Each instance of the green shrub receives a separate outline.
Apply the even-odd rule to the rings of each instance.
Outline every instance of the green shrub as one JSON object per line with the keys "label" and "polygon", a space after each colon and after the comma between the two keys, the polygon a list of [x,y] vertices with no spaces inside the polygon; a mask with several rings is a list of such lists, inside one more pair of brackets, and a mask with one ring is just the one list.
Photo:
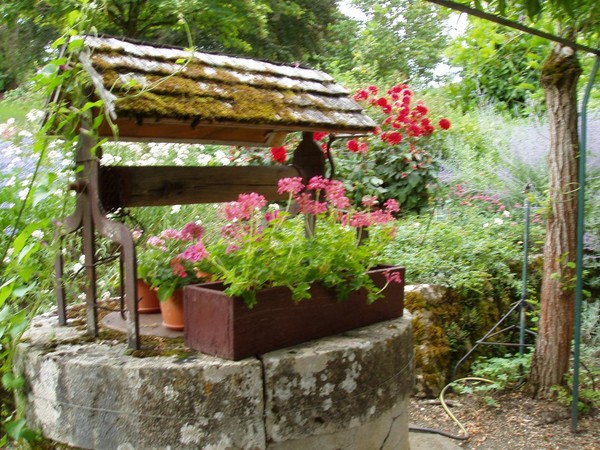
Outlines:
{"label": "green shrub", "polygon": [[[493,196],[470,195],[461,185],[449,190],[441,207],[430,214],[409,216],[399,220],[395,245],[388,249],[390,261],[406,266],[407,284],[425,283],[444,286],[451,289],[453,298],[447,308],[459,308],[459,313],[453,315],[453,321],[443,321],[439,324],[443,329],[444,339],[450,350],[449,355],[451,368],[480,339],[486,334],[510,308],[511,304],[521,299],[524,221],[523,208],[518,205],[509,206]],[[528,285],[528,295],[536,297],[541,277],[536,254],[541,251],[543,230],[538,217],[534,217],[530,231],[530,273]],[[501,350],[498,346],[480,346],[475,355],[497,356]],[[518,318],[516,314],[503,325],[516,325]],[[469,361],[460,370],[468,369]]]}
{"label": "green shrub", "polygon": [[520,382],[525,379],[529,371],[533,354],[532,348],[522,356],[518,353],[514,354],[508,353],[501,357],[481,358],[477,359],[470,369],[474,376],[488,379],[494,382],[493,384],[480,386],[476,390],[503,390],[510,386]]}

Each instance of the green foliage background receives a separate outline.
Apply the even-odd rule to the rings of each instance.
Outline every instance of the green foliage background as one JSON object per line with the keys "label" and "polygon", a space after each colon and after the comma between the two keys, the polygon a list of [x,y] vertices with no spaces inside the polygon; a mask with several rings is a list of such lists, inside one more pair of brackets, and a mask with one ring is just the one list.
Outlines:
{"label": "green foliage background", "polygon": [[[519,298],[523,225],[523,185],[531,183],[530,201],[540,222],[532,226],[531,276],[527,289],[533,304],[537,301],[547,177],[544,165],[534,165],[513,150],[509,139],[515,127],[529,127],[542,121],[544,106],[536,75],[549,46],[537,38],[529,38],[474,19],[464,35],[450,44],[444,30],[447,12],[424,1],[400,0],[356,0],[352,3],[364,14],[365,20],[357,21],[344,16],[333,1],[235,0],[227,3],[217,0],[134,0],[130,2],[110,0],[95,3],[92,22],[97,31],[187,46],[189,37],[179,18],[187,20],[192,41],[200,50],[219,51],[312,65],[324,69],[352,89],[370,84],[391,85],[402,80],[415,86],[430,108],[452,119],[452,132],[435,143],[440,186],[445,187],[422,214],[399,218],[397,243],[386,250],[389,257],[407,267],[408,283],[434,283],[452,288],[460,299],[461,323],[448,323],[445,329],[453,359],[464,353],[467,344],[489,326],[507,306]],[[1,188],[0,202],[3,206],[0,224],[2,250],[13,247],[11,258],[0,262],[4,274],[0,286],[0,358],[3,386],[0,392],[2,431],[17,439],[32,438],[13,403],[13,390],[19,391],[24,380],[12,376],[10,360],[14,346],[31,313],[50,308],[54,301],[52,267],[57,250],[52,221],[72,210],[73,198],[65,188],[73,176],[72,149],[62,144],[42,150],[26,136],[1,137],[30,152],[18,157],[42,158],[39,175],[27,204],[24,219],[10,240],[25,189],[32,178],[2,169],[2,178],[16,181]],[[44,107],[39,93],[27,81],[53,57],[48,45],[63,32],[65,14],[87,2],[72,0],[13,0],[0,3],[0,92],[6,92],[0,104],[0,125],[15,117],[17,129],[34,135],[38,126],[24,117],[31,109]],[[599,165],[589,170],[586,252],[586,290],[590,293],[584,323],[585,358],[597,374],[598,312],[600,293],[600,228]],[[157,148],[150,145],[121,144],[106,148],[105,157],[119,158],[124,163],[155,158],[154,163],[198,164],[201,155],[205,164],[244,163],[249,157],[238,149],[175,146]],[[215,215],[214,207],[150,208],[122,217],[151,234],[195,220],[210,224]],[[80,237],[74,236],[64,241],[71,298],[76,298],[84,283],[79,261]],[[116,295],[118,283],[113,247],[101,241],[97,254],[108,262],[99,271],[102,295]],[[440,86],[434,71],[437,64],[445,60],[461,67],[461,81]],[[505,205],[510,217],[490,208],[489,199],[464,202],[465,196],[495,199]],[[582,0],[572,4],[580,11],[597,12],[598,2]],[[597,42],[599,30],[586,21],[585,43]],[[589,404],[597,404],[597,390],[592,381],[587,383]],[[597,80],[590,109],[600,108]],[[50,79],[58,74],[56,64],[46,74]],[[456,197],[455,185],[462,185],[464,196]],[[588,72],[592,60],[584,56],[582,63]],[[505,364],[491,359],[491,371]],[[554,9],[567,1],[555,0],[549,3]],[[552,23],[541,25],[553,31]]]}

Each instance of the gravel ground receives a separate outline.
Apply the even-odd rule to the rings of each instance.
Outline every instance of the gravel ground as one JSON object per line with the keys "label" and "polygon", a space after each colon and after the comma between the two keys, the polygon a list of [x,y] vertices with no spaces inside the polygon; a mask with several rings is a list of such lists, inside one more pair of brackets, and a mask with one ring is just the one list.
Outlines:
{"label": "gravel ground", "polygon": [[[531,399],[520,392],[510,392],[491,396],[498,406],[489,406],[479,394],[466,394],[456,397],[449,397],[447,401],[452,412],[470,434],[469,440],[454,441],[464,449],[515,450],[519,449],[528,450],[554,449],[567,450],[600,450],[600,411],[581,415],[578,424],[578,433],[570,432],[571,424],[570,409],[555,402]],[[410,425],[439,429],[455,435],[461,435],[460,428],[446,413],[438,400],[428,400],[413,398],[411,402],[410,415]]]}

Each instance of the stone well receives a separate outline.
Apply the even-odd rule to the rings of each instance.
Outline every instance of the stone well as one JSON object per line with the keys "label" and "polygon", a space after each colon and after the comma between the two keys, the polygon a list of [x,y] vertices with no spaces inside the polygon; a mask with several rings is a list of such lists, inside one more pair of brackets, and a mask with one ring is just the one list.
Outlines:
{"label": "stone well", "polygon": [[55,316],[45,315],[37,317],[18,350],[15,368],[26,376],[26,416],[30,426],[40,428],[46,438],[81,448],[108,449],[345,449],[367,450],[374,449],[408,449],[408,400],[413,386],[414,370],[413,343],[410,314],[405,313],[405,317],[235,362],[196,353],[175,356],[137,357],[128,354],[125,344],[114,342],[86,342],[85,331],[73,326],[59,327]]}

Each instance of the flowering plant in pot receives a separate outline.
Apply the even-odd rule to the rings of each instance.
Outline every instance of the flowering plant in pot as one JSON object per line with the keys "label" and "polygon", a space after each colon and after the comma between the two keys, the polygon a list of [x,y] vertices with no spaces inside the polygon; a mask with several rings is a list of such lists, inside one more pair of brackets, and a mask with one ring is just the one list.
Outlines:
{"label": "flowering plant in pot", "polygon": [[204,274],[198,272],[189,260],[180,256],[183,251],[194,242],[202,238],[204,234],[204,227],[191,221],[180,230],[170,229],[163,230],[158,236],[152,236],[147,239],[141,252],[138,252],[138,277],[144,280],[151,288],[156,290],[160,302],[164,301],[172,295],[176,290],[193,282],[204,281]]}
{"label": "flowering plant in pot", "polygon": [[[382,288],[375,285],[367,273],[371,268],[385,263],[385,248],[394,238],[395,229],[393,219],[399,208],[396,200],[388,200],[380,207],[374,197],[364,197],[362,210],[352,207],[343,184],[339,181],[313,177],[305,187],[300,177],[280,179],[277,192],[289,196],[285,206],[269,205],[264,197],[255,193],[240,194],[237,201],[225,204],[222,211],[224,220],[219,238],[209,243],[201,238],[191,243],[176,259],[183,264],[190,264],[193,270],[210,273],[214,278],[223,281],[226,295],[242,298],[250,309],[256,304],[257,293],[264,288],[287,287],[294,301],[309,298],[311,285],[316,282],[335,291],[339,300],[345,299],[349,293],[364,287],[368,293],[368,301],[372,302],[381,296]],[[390,274],[388,282],[403,282],[397,274]],[[370,233],[366,240],[362,231],[367,227]]]}
{"label": "flowering plant in pot", "polygon": [[395,237],[394,215],[398,210],[398,203],[390,199],[380,206],[374,197],[365,197],[361,209],[353,208],[341,182],[314,177],[305,186],[300,178],[286,178],[279,181],[279,193],[289,197],[285,206],[268,205],[265,198],[255,193],[241,194],[236,201],[225,204],[222,211],[224,220],[220,235],[214,240],[201,239],[192,244],[179,255],[199,270],[209,272],[219,281],[185,287],[184,296],[186,345],[205,353],[236,360],[374,323],[401,317],[403,310],[403,269],[399,267],[381,267],[386,261],[386,247]]}

